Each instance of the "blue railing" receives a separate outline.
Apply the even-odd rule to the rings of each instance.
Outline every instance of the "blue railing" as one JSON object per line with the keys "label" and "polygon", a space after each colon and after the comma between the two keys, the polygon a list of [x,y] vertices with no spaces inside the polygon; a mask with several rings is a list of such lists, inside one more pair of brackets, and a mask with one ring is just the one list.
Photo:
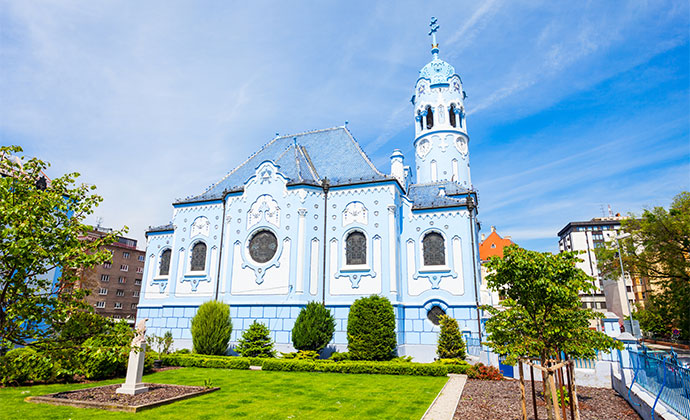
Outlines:
{"label": "blue railing", "polygon": [[690,369],[680,365],[674,352],[666,356],[649,352],[642,346],[638,351],[628,350],[633,371],[633,383],[638,384],[656,396],[655,406],[660,399],[683,416],[690,419]]}
{"label": "blue railing", "polygon": [[467,353],[470,355],[475,356],[479,356],[481,351],[481,343],[479,338],[471,337],[465,337],[466,344],[467,348]]}

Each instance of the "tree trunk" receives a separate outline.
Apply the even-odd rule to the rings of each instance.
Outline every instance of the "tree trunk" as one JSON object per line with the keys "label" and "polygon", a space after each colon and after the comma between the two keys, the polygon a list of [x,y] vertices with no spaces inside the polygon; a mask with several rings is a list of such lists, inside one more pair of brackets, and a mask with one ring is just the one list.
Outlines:
{"label": "tree trunk", "polygon": [[[544,399],[546,404],[547,416],[547,420],[555,420],[554,413],[553,401],[550,390],[549,379],[551,378],[550,374],[541,369],[543,381],[542,380],[544,392],[543,390]],[[542,356],[541,361],[541,366],[546,369],[547,367],[546,357]]]}

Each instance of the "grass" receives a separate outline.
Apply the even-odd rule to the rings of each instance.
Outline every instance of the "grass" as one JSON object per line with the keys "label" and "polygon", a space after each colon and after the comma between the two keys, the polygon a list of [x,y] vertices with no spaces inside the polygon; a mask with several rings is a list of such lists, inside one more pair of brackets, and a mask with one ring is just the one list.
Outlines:
{"label": "grass", "polygon": [[90,384],[76,384],[40,385],[28,387],[9,387],[0,389],[0,419],[94,419],[135,419],[200,419],[233,418],[268,419],[370,419],[374,418],[417,419],[421,417],[445,383],[448,377],[341,374],[310,372],[269,372],[200,368],[186,368],[155,373],[144,377],[145,382],[204,386],[204,380],[211,380],[213,386],[222,387],[217,392],[145,411],[141,413],[122,413],[24,402],[24,397],[123,382],[123,378]]}

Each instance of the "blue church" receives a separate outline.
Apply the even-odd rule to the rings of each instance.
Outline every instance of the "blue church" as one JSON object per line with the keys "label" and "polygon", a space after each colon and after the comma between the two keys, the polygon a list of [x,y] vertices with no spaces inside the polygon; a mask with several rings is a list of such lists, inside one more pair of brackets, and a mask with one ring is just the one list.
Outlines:
{"label": "blue church", "polygon": [[347,321],[350,304],[360,297],[376,294],[387,297],[395,307],[399,355],[413,356],[416,361],[430,361],[435,357],[439,315],[444,313],[456,318],[464,335],[477,345],[480,331],[477,197],[471,182],[463,85],[453,66],[440,59],[435,34],[438,26],[432,21],[432,60],[420,70],[412,98],[415,156],[406,160],[400,150],[392,151],[389,168],[381,170],[372,163],[349,130],[343,126],[276,137],[204,192],[173,203],[172,223],[147,230],[147,251],[137,318],[149,318],[149,331],[159,335],[171,330],[177,348],[191,346],[190,322],[200,304],[214,298],[230,305],[233,324],[231,347],[255,319],[268,326],[279,351],[293,351],[290,334],[300,309],[311,301],[324,302],[338,320],[330,350],[347,351]]}

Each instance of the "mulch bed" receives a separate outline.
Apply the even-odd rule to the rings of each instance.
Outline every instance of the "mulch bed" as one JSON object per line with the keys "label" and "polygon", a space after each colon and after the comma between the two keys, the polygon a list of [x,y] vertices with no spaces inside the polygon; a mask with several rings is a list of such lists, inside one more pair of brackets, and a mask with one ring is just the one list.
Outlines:
{"label": "mulch bed", "polygon": [[[520,392],[519,381],[510,380],[496,381],[470,379],[466,383],[453,420],[521,420]],[[585,420],[641,420],[639,416],[629,404],[612,389],[585,387],[578,386],[577,390],[580,409],[580,419]],[[538,419],[547,419],[545,401],[541,398],[542,382],[535,382],[535,388],[538,394],[537,401]],[[534,419],[530,381],[525,381],[527,410],[528,418]],[[567,414],[570,420],[570,411],[568,407]]]}
{"label": "mulch bed", "polygon": [[59,405],[69,405],[81,407],[90,407],[116,411],[126,411],[135,412],[146,408],[150,408],[214,391],[220,388],[207,388],[200,386],[192,386],[157,384],[147,384],[149,391],[136,395],[118,394],[115,390],[122,385],[117,384],[71,391],[62,392],[35,397],[28,397],[27,400],[32,402],[49,403]]}

